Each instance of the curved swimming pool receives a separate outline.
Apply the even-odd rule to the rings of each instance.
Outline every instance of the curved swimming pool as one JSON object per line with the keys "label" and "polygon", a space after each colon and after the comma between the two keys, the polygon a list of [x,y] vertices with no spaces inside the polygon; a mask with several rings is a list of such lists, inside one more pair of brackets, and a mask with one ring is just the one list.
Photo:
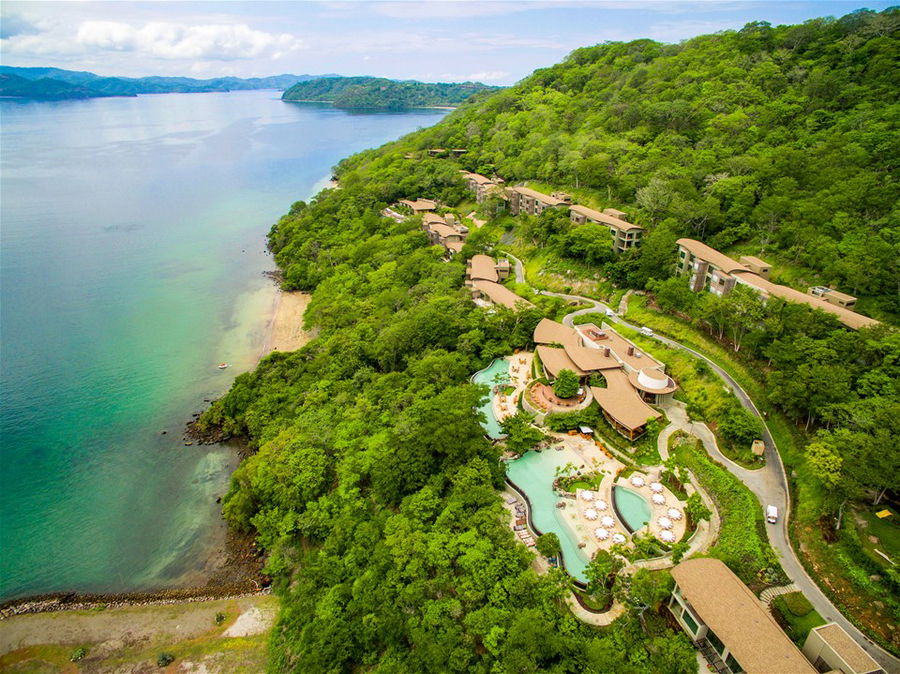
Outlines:
{"label": "curved swimming pool", "polygon": [[613,499],[617,514],[632,534],[650,522],[652,512],[648,501],[641,495],[625,487],[615,486],[613,490]]}
{"label": "curved swimming pool", "polygon": [[542,533],[555,533],[559,539],[562,552],[562,560],[566,571],[574,578],[584,583],[588,582],[585,573],[589,560],[586,553],[578,547],[578,541],[571,529],[562,519],[566,511],[555,507],[560,499],[553,490],[552,484],[558,468],[572,461],[572,457],[568,452],[546,451],[539,452],[529,451],[519,458],[506,464],[508,480],[529,498],[532,525]]}
{"label": "curved swimming pool", "polygon": [[[486,368],[473,375],[471,379],[473,383],[487,386],[492,391],[495,385],[506,385],[510,383],[509,374],[509,362],[504,358],[497,358]],[[485,416],[486,420],[482,425],[489,437],[496,440],[505,437],[499,422],[494,413],[492,402],[494,394],[490,394],[485,401],[478,408]]]}

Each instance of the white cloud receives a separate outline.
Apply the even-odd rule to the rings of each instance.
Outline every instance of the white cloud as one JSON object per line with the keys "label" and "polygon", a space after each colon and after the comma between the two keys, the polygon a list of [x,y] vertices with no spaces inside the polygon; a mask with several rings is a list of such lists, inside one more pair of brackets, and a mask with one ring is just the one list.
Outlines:
{"label": "white cloud", "polygon": [[498,81],[506,79],[511,75],[507,72],[503,71],[486,71],[484,72],[479,72],[468,75],[465,79],[473,81],[485,82]]}
{"label": "white cloud", "polygon": [[175,23],[151,22],[140,28],[136,28],[126,23],[110,21],[85,21],[78,28],[76,41],[87,50],[134,51],[146,56],[163,59],[199,59],[222,60],[251,59],[267,55],[276,58],[302,47],[302,40],[288,34],[276,34],[252,29],[244,24],[214,24],[189,26]]}

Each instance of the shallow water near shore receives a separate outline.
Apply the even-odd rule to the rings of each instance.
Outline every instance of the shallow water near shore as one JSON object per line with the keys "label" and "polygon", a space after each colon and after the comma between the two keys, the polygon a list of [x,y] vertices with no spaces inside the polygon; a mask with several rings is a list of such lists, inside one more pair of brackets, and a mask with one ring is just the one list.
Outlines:
{"label": "shallow water near shore", "polygon": [[225,539],[216,497],[224,494],[237,459],[233,449],[217,446],[185,447],[181,439],[185,421],[228,387],[238,373],[252,368],[264,341],[276,288],[262,273],[275,267],[265,250],[265,232],[292,203],[324,187],[332,165],[345,156],[439,121],[442,111],[354,114],[325,107],[282,104],[278,91],[176,94],[50,103],[0,102],[0,178],[3,198],[0,207],[0,359],[0,599],[61,590],[115,592],[201,582],[210,551]]}

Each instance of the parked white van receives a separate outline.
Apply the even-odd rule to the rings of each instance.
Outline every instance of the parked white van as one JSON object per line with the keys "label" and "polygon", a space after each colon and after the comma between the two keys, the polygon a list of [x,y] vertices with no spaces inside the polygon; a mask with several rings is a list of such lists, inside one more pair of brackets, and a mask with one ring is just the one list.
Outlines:
{"label": "parked white van", "polygon": [[648,336],[653,336],[654,334],[653,330],[648,327],[645,326],[640,329],[640,333],[643,335]]}
{"label": "parked white van", "polygon": [[778,518],[778,510],[776,506],[772,505],[768,505],[766,508],[766,518],[767,522],[772,523],[776,523]]}

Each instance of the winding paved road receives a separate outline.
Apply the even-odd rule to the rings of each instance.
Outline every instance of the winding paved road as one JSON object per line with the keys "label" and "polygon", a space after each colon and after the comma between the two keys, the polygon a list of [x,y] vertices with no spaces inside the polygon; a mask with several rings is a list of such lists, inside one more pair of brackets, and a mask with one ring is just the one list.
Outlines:
{"label": "winding paved road", "polygon": [[[745,469],[724,456],[719,450],[712,432],[702,423],[693,424],[690,431],[700,439],[711,456],[721,463],[756,495],[762,506],[775,504],[781,515],[778,524],[766,526],[769,542],[778,554],[783,569],[826,621],[838,623],[890,674],[900,674],[900,660],[872,641],[843,616],[807,573],[796,555],[787,532],[790,509],[789,490],[785,470],[773,438],[763,417],[750,397],[728,373],[704,355],[669,338],[653,334],[653,338],[666,346],[684,351],[705,362],[726,384],[734,393],[742,405],[761,421],[766,463],[764,467],[753,470]],[[573,326],[575,316],[599,312],[607,315],[607,319],[638,331],[639,327],[626,322],[602,302],[585,297],[539,290],[539,294],[585,303],[590,306],[569,313],[563,319],[564,325]],[[503,253],[515,261],[515,274],[518,283],[526,283],[522,262],[512,254]]]}

